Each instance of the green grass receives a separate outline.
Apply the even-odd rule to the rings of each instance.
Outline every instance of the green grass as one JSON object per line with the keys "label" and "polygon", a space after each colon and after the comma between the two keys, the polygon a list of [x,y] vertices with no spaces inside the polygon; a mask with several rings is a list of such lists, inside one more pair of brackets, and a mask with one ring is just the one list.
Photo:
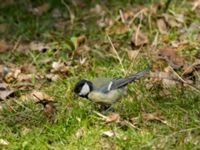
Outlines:
{"label": "green grass", "polygon": [[[117,77],[122,77],[124,74],[122,67],[118,60],[111,56],[112,54],[109,50],[111,47],[106,35],[105,30],[96,25],[96,21],[100,19],[100,15],[91,13],[89,9],[95,6],[98,2],[94,1],[86,4],[83,8],[77,7],[71,2],[66,3],[75,16],[74,24],[68,23],[65,29],[55,29],[53,25],[61,20],[52,17],[51,12],[54,8],[58,8],[64,12],[68,12],[67,8],[58,1],[49,1],[51,5],[51,9],[40,16],[34,15],[28,11],[28,7],[29,3],[25,1],[17,2],[10,5],[0,6],[0,13],[3,14],[0,18],[0,23],[5,23],[9,24],[9,29],[0,35],[0,39],[5,39],[9,42],[14,43],[20,38],[23,41],[37,41],[57,43],[59,48],[55,51],[52,49],[42,52],[27,50],[21,52],[13,51],[0,54],[0,63],[10,67],[17,68],[24,64],[33,64],[36,68],[37,74],[44,75],[50,72],[51,64],[46,64],[42,63],[45,59],[50,58],[54,61],[71,62],[68,75],[62,75],[58,81],[52,82],[45,79],[41,81],[33,78],[32,83],[35,89],[47,93],[56,101],[56,113],[52,122],[42,114],[43,106],[34,102],[32,97],[25,101],[22,98],[31,92],[31,90],[21,90],[17,89],[15,96],[0,103],[0,138],[9,142],[8,146],[0,144],[0,149],[90,149],[178,149],[200,149],[200,126],[199,110],[200,106],[200,94],[187,86],[183,87],[179,86],[168,88],[164,87],[159,81],[152,83],[153,81],[144,78],[138,81],[134,84],[129,85],[128,96],[114,106],[116,112],[120,114],[121,120],[119,123],[114,122],[110,123],[106,123],[94,112],[99,110],[98,106],[87,100],[77,97],[72,93],[75,83],[82,78],[91,79],[98,76]],[[113,42],[121,58],[124,69],[129,73],[141,70],[156,61],[149,54],[151,50],[150,44],[139,47],[131,47],[131,38],[133,31],[132,27],[127,33],[120,35],[109,35]],[[106,16],[111,18],[116,21],[119,14],[119,9],[125,9],[129,7],[130,3],[133,8],[143,4],[143,6],[149,8],[155,4],[155,1],[148,2],[144,1],[123,1],[99,2],[106,9]],[[65,44],[67,44],[66,40],[80,35],[84,35],[88,38],[86,43],[91,51],[75,55],[71,61],[70,59],[74,51],[66,49]],[[150,43],[153,41],[158,30],[156,26],[156,16],[149,16],[152,22],[151,29],[146,18],[142,21],[142,30],[149,34]],[[169,9],[180,14],[181,10],[187,13],[191,13],[191,6],[184,0],[180,5],[172,1]],[[144,120],[142,116],[142,112],[160,112],[164,117],[165,122]],[[178,28],[173,28],[165,35],[159,35],[160,37],[167,36],[167,42],[159,42],[157,48],[178,39]],[[129,60],[125,50],[140,49],[139,55],[133,62]],[[195,60],[194,55],[197,50],[189,44],[188,48],[183,52],[191,61]],[[198,21],[199,17],[197,13],[193,12],[186,17],[186,23],[189,24],[194,21]],[[111,137],[102,136],[105,131],[112,131],[116,134]],[[199,48],[198,42],[190,34],[188,37],[189,42],[197,44]],[[125,121],[131,122],[134,117],[136,129],[129,124],[122,123]],[[41,5],[45,1],[39,1],[29,2],[34,6]],[[87,64],[80,65],[79,60],[86,58]],[[140,23],[137,19],[132,23],[136,26]],[[148,89],[149,84],[153,84],[152,88]],[[64,19],[69,21],[69,15]],[[162,14],[162,9],[157,12]],[[14,86],[15,82],[9,85]],[[187,24],[184,28],[188,28]],[[162,94],[166,92],[166,96]]]}

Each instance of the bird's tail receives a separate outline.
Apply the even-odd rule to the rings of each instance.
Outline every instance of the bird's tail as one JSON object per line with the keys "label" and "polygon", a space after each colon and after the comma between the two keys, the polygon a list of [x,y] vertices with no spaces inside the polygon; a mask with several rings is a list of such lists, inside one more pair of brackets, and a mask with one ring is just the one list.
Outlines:
{"label": "bird's tail", "polygon": [[144,70],[132,75],[128,76],[127,78],[133,79],[132,80],[132,81],[136,80],[142,77],[148,72],[152,69],[149,68],[148,68],[144,69]]}

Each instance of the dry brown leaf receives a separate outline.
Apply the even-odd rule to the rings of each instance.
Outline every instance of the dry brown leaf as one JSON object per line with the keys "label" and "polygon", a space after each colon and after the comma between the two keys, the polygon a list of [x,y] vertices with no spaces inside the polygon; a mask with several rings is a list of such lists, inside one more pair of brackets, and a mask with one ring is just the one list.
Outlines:
{"label": "dry brown leaf", "polygon": [[62,73],[66,75],[68,75],[69,71],[69,67],[64,64],[65,63],[59,62],[53,62],[52,64],[52,68],[51,72],[54,73]]}
{"label": "dry brown leaf", "polygon": [[29,46],[29,49],[32,50],[36,50],[42,52],[46,51],[46,50],[50,49],[50,44],[48,44],[41,42],[36,41],[32,41]]}
{"label": "dry brown leaf", "polygon": [[50,10],[51,7],[49,3],[45,3],[33,9],[32,12],[37,15],[41,15],[46,12]]}
{"label": "dry brown leaf", "polygon": [[21,82],[28,81],[26,82],[31,82],[33,79],[35,75],[33,74],[19,74],[17,77],[17,81]]}
{"label": "dry brown leaf", "polygon": [[14,90],[8,88],[7,84],[4,83],[0,83],[0,100],[4,100],[13,94],[14,94]]}
{"label": "dry brown leaf", "polygon": [[5,75],[4,79],[6,83],[10,83],[14,81],[15,80],[14,73],[15,72],[9,72]]}
{"label": "dry brown leaf", "polygon": [[122,12],[122,15],[124,16],[122,16],[125,22],[127,23],[131,23],[134,18],[134,14],[133,10],[126,10]]}
{"label": "dry brown leaf", "polygon": [[106,116],[105,120],[107,123],[114,122],[119,122],[120,118],[120,115],[117,113],[111,113],[107,116]]}
{"label": "dry brown leaf", "polygon": [[139,28],[138,28],[132,36],[131,42],[132,42],[134,46],[141,46],[149,43],[149,41],[148,37],[145,33],[141,32]]}
{"label": "dry brown leaf", "polygon": [[2,53],[8,51],[10,48],[9,42],[8,44],[5,40],[0,40],[0,53]]}
{"label": "dry brown leaf", "polygon": [[200,70],[200,59],[196,59],[194,63],[192,65],[188,66],[184,66],[183,76],[184,75],[188,75],[192,73],[192,72],[196,70],[196,71],[199,70]]}
{"label": "dry brown leaf", "polygon": [[97,24],[98,26],[103,28],[104,27],[108,27],[106,28],[113,26],[114,22],[111,18],[104,18],[102,17],[101,19],[97,21]]}
{"label": "dry brown leaf", "polygon": [[85,35],[82,35],[78,37],[77,40],[77,45],[79,46],[85,43],[87,39]]}
{"label": "dry brown leaf", "polygon": [[[32,64],[24,64],[20,66],[20,68],[21,72],[26,73],[37,73],[36,67]],[[47,62],[46,63],[47,65]]]}
{"label": "dry brown leaf", "polygon": [[164,19],[163,18],[159,18],[158,20],[157,18],[156,24],[157,22],[157,26],[161,34],[162,33],[167,33],[168,29],[167,31],[167,26]]}
{"label": "dry brown leaf", "polygon": [[193,5],[192,9],[193,11],[198,8],[200,8],[200,0],[194,0],[192,4]]}
{"label": "dry brown leaf", "polygon": [[164,117],[161,112],[156,112],[150,113],[142,112],[142,115],[141,113],[143,120],[148,121],[156,121],[154,120],[161,121],[162,122],[164,118]]}
{"label": "dry brown leaf", "polygon": [[48,95],[42,92],[38,91],[37,92],[36,90],[31,93],[31,94],[33,98],[35,101],[35,102],[40,103],[41,102],[42,103],[43,101],[46,102],[44,101],[49,102],[47,101],[51,102],[54,100]]}
{"label": "dry brown leaf", "polygon": [[24,42],[19,42],[19,44],[17,44],[16,49],[15,47],[16,51],[23,52],[29,50],[30,45],[29,47],[30,43],[26,41],[22,41]]}
{"label": "dry brown leaf", "polygon": [[106,32],[110,34],[123,34],[129,31],[129,26],[124,24],[120,24],[116,25],[115,24],[106,28]]}
{"label": "dry brown leaf", "polygon": [[59,75],[50,73],[51,74],[47,74],[45,75],[48,80],[55,81],[59,80],[60,76]]}
{"label": "dry brown leaf", "polygon": [[44,107],[43,113],[48,119],[52,120],[55,114],[56,110],[56,109],[53,102],[50,101],[49,103],[49,101],[45,103],[42,103]]}
{"label": "dry brown leaf", "polygon": [[126,53],[128,53],[128,57],[130,60],[134,60],[138,55],[139,54],[139,50],[130,50]]}
{"label": "dry brown leaf", "polygon": [[158,53],[159,57],[161,57],[161,58],[166,60],[172,68],[177,69],[185,65],[186,62],[185,62],[184,58],[177,54],[177,48],[168,46],[168,47],[161,48]]}
{"label": "dry brown leaf", "polygon": [[168,14],[164,14],[163,16],[165,20],[165,22],[166,22],[168,26],[173,28],[174,27],[181,27],[182,25],[182,21],[179,16],[178,20],[177,21],[176,16],[173,16]]}
{"label": "dry brown leaf", "polygon": [[16,80],[17,80],[18,77],[21,72],[21,70],[19,69],[10,69],[10,73],[9,71],[4,77],[5,82],[10,83]]}
{"label": "dry brown leaf", "polygon": [[179,79],[174,75],[173,74],[173,73],[169,71],[168,66],[166,69],[165,67],[165,72],[152,72],[150,73],[150,77],[154,79],[154,81],[161,81],[161,84],[162,82],[164,88],[167,88],[175,86],[179,83]]}
{"label": "dry brown leaf", "polygon": [[105,12],[100,4],[96,4],[95,7],[90,9],[91,14],[92,13],[95,13],[99,15],[104,15],[105,13]]}

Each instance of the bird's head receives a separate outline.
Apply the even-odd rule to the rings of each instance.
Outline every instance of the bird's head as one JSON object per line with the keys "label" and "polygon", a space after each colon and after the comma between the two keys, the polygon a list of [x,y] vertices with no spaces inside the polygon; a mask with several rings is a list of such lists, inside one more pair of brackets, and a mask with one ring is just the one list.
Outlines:
{"label": "bird's head", "polygon": [[93,90],[93,85],[91,81],[85,80],[81,80],[77,83],[76,84],[74,90],[74,91],[78,96],[82,97],[87,98],[89,93]]}

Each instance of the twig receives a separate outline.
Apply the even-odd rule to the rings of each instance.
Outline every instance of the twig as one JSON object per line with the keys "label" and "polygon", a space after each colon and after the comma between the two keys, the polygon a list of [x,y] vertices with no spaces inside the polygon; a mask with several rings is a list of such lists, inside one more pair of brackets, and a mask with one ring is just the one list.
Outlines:
{"label": "twig", "polygon": [[119,10],[121,21],[122,19],[122,23],[126,23],[125,22],[124,16],[122,10]]}
{"label": "twig", "polygon": [[120,58],[118,53],[115,48],[108,34],[106,32],[107,37],[109,41],[116,56],[122,68],[122,70],[124,73],[125,75],[126,73],[126,72],[122,63],[122,62],[121,58]]}
{"label": "twig", "polygon": [[75,16],[74,15],[67,4],[66,4],[64,0],[61,0],[61,3],[66,7],[68,11],[70,16],[70,20],[71,24],[73,24],[75,19]]}
{"label": "twig", "polygon": [[197,88],[188,83],[179,76],[177,72],[176,74],[176,72],[170,65],[170,68],[173,72],[178,78],[179,80],[183,82],[183,83],[187,85],[191,88],[200,93],[200,90]]}
{"label": "twig", "polygon": [[104,120],[108,118],[104,115],[96,111],[92,111]]}
{"label": "twig", "polygon": [[12,49],[12,52],[15,51],[18,47],[21,40],[21,36],[20,35],[17,39],[17,40],[14,45]]}

